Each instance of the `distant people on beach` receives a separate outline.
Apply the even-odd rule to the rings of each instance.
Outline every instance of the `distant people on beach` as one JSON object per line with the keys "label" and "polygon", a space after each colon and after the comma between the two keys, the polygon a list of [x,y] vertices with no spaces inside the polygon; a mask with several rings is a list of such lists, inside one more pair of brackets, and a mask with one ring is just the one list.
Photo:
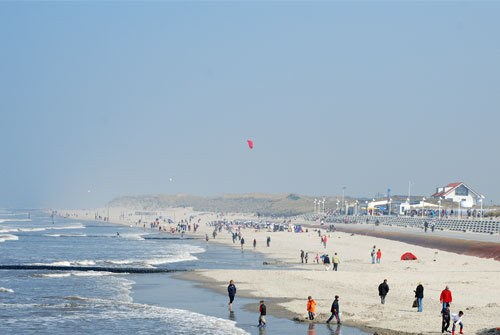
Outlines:
{"label": "distant people on beach", "polygon": [[337,321],[337,324],[341,324],[340,315],[339,304],[339,300],[338,302],[339,297],[340,296],[336,295],[331,307],[331,315],[327,321],[326,322],[328,325],[334,316],[335,317]]}
{"label": "distant people on beach", "polygon": [[257,242],[255,238],[253,241],[253,247],[255,250]]}
{"label": "distant people on beach", "polygon": [[416,300],[417,298],[418,308],[418,312],[422,312],[423,308],[422,302],[424,297],[424,288],[421,282],[419,282],[415,290],[414,289],[415,295]]}
{"label": "distant people on beach", "polygon": [[452,294],[450,290],[448,285],[446,285],[445,289],[441,292],[440,299],[441,304],[442,302],[442,306],[443,310],[446,306],[451,306],[452,298]]}
{"label": "distant people on beach", "polygon": [[377,256],[376,262],[377,260],[377,264],[380,264],[381,259],[382,255],[382,253],[380,249],[379,248],[376,254]]}
{"label": "distant people on beach", "polygon": [[327,241],[327,237],[328,236],[324,235],[323,240],[323,244],[325,249],[326,249]]}
{"label": "distant people on beach", "polygon": [[307,251],[305,254],[305,256],[304,258],[306,265],[308,262],[309,255]]}
{"label": "distant people on beach", "polygon": [[261,327],[266,327],[266,319],[265,317],[267,313],[266,309],[266,305],[264,304],[264,300],[260,300],[260,305],[259,310],[260,314],[259,318],[259,322],[258,326]]}
{"label": "distant people on beach", "polygon": [[315,261],[318,265],[320,262],[320,257],[318,252],[315,258]]}
{"label": "distant people on beach", "polygon": [[300,254],[301,262],[302,263],[304,263],[305,254],[304,250],[301,250]]}
{"label": "distant people on beach", "polygon": [[337,271],[338,270],[338,266],[340,261],[338,256],[337,253],[334,253],[334,256],[332,257],[333,267],[333,271]]}
{"label": "distant people on beach", "polygon": [[209,238],[207,233],[205,237],[206,243],[208,245]]}
{"label": "distant people on beach", "polygon": [[308,298],[307,306],[308,316],[309,320],[314,320],[315,314],[315,310],[316,304],[315,299],[314,301],[310,295]]}
{"label": "distant people on beach", "polygon": [[330,267],[330,259],[328,255],[329,254],[325,255],[324,260],[325,270],[328,271]]}
{"label": "distant people on beach", "polygon": [[242,251],[243,250],[245,241],[243,237],[242,236],[240,241],[241,247]]}
{"label": "distant people on beach", "polygon": [[385,298],[389,291],[389,287],[387,283],[387,279],[383,279],[385,280],[378,286],[379,297],[380,295],[381,300],[381,304],[385,304]]}
{"label": "distant people on beach", "polygon": [[372,260],[372,264],[375,264],[376,256],[376,246],[374,245],[372,250],[371,253]]}
{"label": "distant people on beach", "polygon": [[234,280],[230,280],[227,290],[228,290],[229,302],[229,310],[232,311],[232,304],[234,300],[236,293],[237,290],[235,284],[234,285]]}
{"label": "distant people on beach", "polygon": [[449,328],[451,317],[450,310],[450,306],[446,306],[446,307],[442,309],[441,313],[442,317],[442,333],[446,332],[445,331],[449,333],[448,326]]}
{"label": "distant people on beach", "polygon": [[455,335],[455,330],[457,325],[461,326],[460,327],[460,334],[463,334],[463,323],[462,318],[464,314],[463,311],[459,311],[459,313],[457,314],[452,314],[451,318],[453,323],[452,330],[452,335]]}
{"label": "distant people on beach", "polygon": [[269,236],[267,236],[267,241],[266,239],[267,247],[270,247],[271,237]]}

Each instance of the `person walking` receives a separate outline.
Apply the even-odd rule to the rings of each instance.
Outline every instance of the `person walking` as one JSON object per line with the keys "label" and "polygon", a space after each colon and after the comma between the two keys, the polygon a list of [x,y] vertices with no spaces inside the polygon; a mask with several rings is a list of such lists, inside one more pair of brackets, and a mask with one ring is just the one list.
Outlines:
{"label": "person walking", "polygon": [[301,260],[301,263],[304,263],[305,254],[304,250],[301,250],[300,256]]}
{"label": "person walking", "polygon": [[451,318],[453,323],[452,330],[452,335],[455,335],[455,330],[457,325],[460,325],[460,334],[463,334],[463,325],[462,316],[464,315],[463,311],[459,311],[459,313],[457,314],[452,314]]}
{"label": "person walking", "polygon": [[255,250],[257,242],[255,238],[253,241],[253,247]]}
{"label": "person walking", "polygon": [[333,264],[333,271],[337,271],[338,269],[338,265],[340,261],[338,256],[336,252],[332,258]]}
{"label": "person walking", "polygon": [[236,287],[233,280],[230,280],[227,290],[228,290],[229,302],[229,310],[232,311],[232,304],[234,300],[236,292]]}
{"label": "person walking", "polygon": [[374,245],[372,250],[371,253],[372,260],[372,264],[375,264],[376,254],[376,246]]}
{"label": "person walking", "polygon": [[381,283],[378,287],[379,295],[381,299],[381,304],[385,304],[385,298],[387,294],[389,291],[389,287],[387,283],[387,279],[384,279],[383,283]]}
{"label": "person walking", "polygon": [[339,303],[338,301],[339,297],[340,296],[336,295],[331,307],[331,313],[332,313],[328,320],[326,322],[328,325],[334,316],[335,317],[337,321],[337,324],[341,324],[339,307]]}
{"label": "person walking", "polygon": [[324,262],[326,272],[327,271],[329,270],[330,266],[331,262],[330,264],[330,259],[328,255],[325,255]]}
{"label": "person walking", "polygon": [[261,300],[260,303],[259,311],[260,313],[258,326],[262,328],[265,327],[266,327],[266,321],[265,317],[267,313],[266,312],[266,305],[264,304],[264,300]]}
{"label": "person walking", "polygon": [[376,254],[377,256],[377,263],[380,264],[382,254],[380,249],[379,248]]}
{"label": "person walking", "polygon": [[450,324],[451,315],[450,314],[450,306],[446,306],[446,307],[442,309],[441,313],[442,317],[442,333],[446,332],[450,332],[448,329],[448,328]]}
{"label": "person walking", "polygon": [[270,247],[271,238],[272,237],[268,236],[266,241],[267,245],[267,247]]}
{"label": "person walking", "polygon": [[421,282],[419,282],[418,285],[415,290],[415,297],[417,298],[418,306],[418,312],[422,312],[423,308],[422,301],[423,301],[424,293],[424,288]]}
{"label": "person walking", "polygon": [[245,241],[243,237],[242,236],[240,241],[241,247],[242,251],[243,250]]}
{"label": "person walking", "polygon": [[327,241],[327,237],[328,236],[324,235],[323,242],[324,247],[326,250]]}
{"label": "person walking", "polygon": [[305,258],[305,262],[307,265],[308,261],[309,256],[307,251],[305,254],[304,260]]}
{"label": "person walking", "polygon": [[443,305],[442,306],[443,310],[447,305],[451,307],[452,298],[452,294],[450,290],[448,285],[447,284],[445,288],[441,293],[440,297],[440,301]]}
{"label": "person walking", "polygon": [[308,316],[309,320],[314,320],[315,314],[315,309],[316,303],[312,298],[310,295],[308,298],[307,306]]}

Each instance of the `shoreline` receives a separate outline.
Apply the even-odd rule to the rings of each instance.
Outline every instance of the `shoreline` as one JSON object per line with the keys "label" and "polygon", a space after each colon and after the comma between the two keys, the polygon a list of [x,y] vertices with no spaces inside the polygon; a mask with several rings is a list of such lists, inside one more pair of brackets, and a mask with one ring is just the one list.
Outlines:
{"label": "shoreline", "polygon": [[[327,315],[323,313],[317,315],[314,321],[308,320],[304,314],[299,314],[289,310],[280,304],[282,304],[294,299],[278,298],[262,298],[265,302],[268,309],[268,313],[278,318],[286,319],[292,322],[303,324],[325,324],[330,314]],[[215,292],[222,296],[228,296],[225,288],[226,282],[218,281],[214,281],[209,277],[203,275],[203,272],[211,270],[195,270],[187,272],[179,273],[172,275],[173,279],[191,282],[197,287]],[[367,333],[376,333],[380,335],[417,335],[417,333],[404,332],[381,328],[368,326],[361,324],[343,321],[341,326],[345,326]],[[256,312],[259,306],[258,302],[261,298],[251,293],[251,291],[239,288],[237,296],[246,299],[255,300],[255,303],[247,303],[242,307],[251,312]],[[331,325],[336,326],[334,321]]]}
{"label": "shoreline", "polygon": [[[318,319],[330,316],[329,310],[334,293],[341,296],[342,323],[365,331],[383,334],[433,334],[438,330],[440,321],[439,312],[439,294],[445,285],[450,285],[454,296],[453,313],[460,309],[466,312],[465,323],[469,333],[477,333],[495,327],[494,321],[500,313],[500,292],[496,289],[500,267],[497,260],[457,253],[453,248],[446,251],[428,244],[420,246],[412,238],[401,241],[403,234],[376,231],[378,236],[365,235],[356,231],[328,233],[328,246],[323,249],[314,226],[306,233],[256,231],[252,229],[240,229],[246,241],[245,250],[259,253],[266,259],[279,260],[291,270],[230,270],[200,270],[179,274],[175,278],[192,281],[224,295],[226,282],[230,279],[234,279],[238,288],[239,296],[257,300],[261,297],[273,304],[272,310],[280,317],[300,322],[306,319],[305,306],[306,296],[311,295],[318,302],[317,311]],[[309,252],[311,261],[315,254],[339,252],[341,261],[338,272],[325,272],[322,265],[300,263],[299,254],[300,249]],[[421,280],[425,286],[424,313],[417,313],[411,306],[415,286]],[[386,305],[381,305],[376,292],[377,286],[383,278],[388,278],[391,289]],[[230,247],[239,253],[240,243],[233,244],[229,233],[224,231],[209,241]],[[203,215],[197,235],[204,237],[205,233],[211,234],[213,228],[204,224],[209,221],[217,220],[216,215]],[[372,265],[369,253],[374,244],[383,250],[382,264]],[[418,256],[418,261],[400,261],[399,256],[408,250]],[[264,247],[266,236],[272,236],[271,248]],[[465,241],[448,238],[453,247]],[[129,225],[141,229],[132,222],[108,222]],[[258,242],[255,250],[250,246],[254,237]],[[230,217],[225,216],[219,219],[235,220],[237,215]],[[320,226],[321,232],[325,234],[324,226]],[[441,236],[433,240],[444,241]]]}

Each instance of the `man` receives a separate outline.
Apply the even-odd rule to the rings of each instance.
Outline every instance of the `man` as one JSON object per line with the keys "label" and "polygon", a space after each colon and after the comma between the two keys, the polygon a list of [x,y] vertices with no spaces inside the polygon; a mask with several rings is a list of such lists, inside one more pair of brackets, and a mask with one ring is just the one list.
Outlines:
{"label": "man", "polygon": [[440,301],[443,305],[443,310],[447,305],[449,306],[451,305],[452,299],[452,294],[450,290],[448,285],[446,285],[445,289],[441,292],[440,299]]}
{"label": "man", "polygon": [[416,299],[417,297],[418,305],[418,312],[422,312],[423,308],[422,303],[424,295],[424,288],[421,282],[419,282],[417,288],[416,286],[415,295]]}
{"label": "man", "polygon": [[441,312],[442,316],[442,333],[446,332],[450,332],[448,329],[448,328],[450,324],[451,315],[450,314],[450,306],[446,306],[446,308],[443,308]]}
{"label": "man", "polygon": [[335,299],[332,304],[331,310],[331,314],[332,313],[330,317],[326,322],[328,325],[333,318],[335,316],[337,320],[337,324],[341,325],[339,306],[339,301],[338,303],[339,296],[337,295],[336,294]]}
{"label": "man", "polygon": [[301,260],[301,263],[305,263],[304,262],[305,253],[304,250],[301,250],[300,256]]}
{"label": "man", "polygon": [[376,250],[376,246],[373,246],[373,248],[371,252],[372,262],[372,264],[375,264]]}
{"label": "man", "polygon": [[378,265],[380,263],[382,254],[380,249],[379,248],[376,254],[377,256],[377,261]]}
{"label": "man", "polygon": [[272,237],[268,236],[266,241],[267,243],[267,247],[270,247],[271,238]]}
{"label": "man", "polygon": [[261,300],[260,303],[259,312],[260,310],[259,323],[258,327],[264,327],[266,326],[266,322],[265,318],[266,314],[266,307],[264,303],[264,300]]}
{"label": "man", "polygon": [[328,271],[330,267],[331,262],[330,264],[330,261],[328,254],[327,256],[326,254],[324,260],[325,270]]}
{"label": "man", "polygon": [[315,313],[315,309],[316,303],[312,298],[310,295],[308,298],[307,306],[308,316],[309,320],[314,320]]}
{"label": "man", "polygon": [[458,314],[453,314],[452,316],[453,324],[452,331],[452,335],[455,335],[455,329],[457,324],[461,325],[460,326],[460,334],[463,334],[463,326],[462,317],[464,313],[461,311],[460,310]]}
{"label": "man", "polygon": [[227,289],[228,290],[229,300],[229,310],[232,311],[232,304],[234,300],[236,292],[236,287],[233,280],[230,280],[230,282]]}
{"label": "man", "polygon": [[380,284],[378,288],[380,299],[381,297],[381,304],[385,304],[385,298],[387,294],[389,291],[389,287],[387,283],[387,279],[384,279],[383,283]]}
{"label": "man", "polygon": [[339,256],[338,258],[337,254],[336,252],[332,258],[333,264],[333,271],[337,271],[339,262]]}

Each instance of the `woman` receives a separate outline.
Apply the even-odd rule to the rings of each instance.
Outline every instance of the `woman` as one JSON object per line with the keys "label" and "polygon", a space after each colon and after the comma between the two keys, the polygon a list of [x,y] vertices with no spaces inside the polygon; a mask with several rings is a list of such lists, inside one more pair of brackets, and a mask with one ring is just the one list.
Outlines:
{"label": "woman", "polygon": [[229,301],[229,310],[232,311],[232,304],[234,300],[236,292],[236,287],[233,280],[230,280],[230,282],[227,289],[228,289]]}
{"label": "woman", "polygon": [[423,309],[422,302],[424,295],[424,288],[421,282],[419,282],[417,288],[416,286],[415,294],[415,298],[417,298],[418,304],[418,312],[422,312],[422,307]]}

